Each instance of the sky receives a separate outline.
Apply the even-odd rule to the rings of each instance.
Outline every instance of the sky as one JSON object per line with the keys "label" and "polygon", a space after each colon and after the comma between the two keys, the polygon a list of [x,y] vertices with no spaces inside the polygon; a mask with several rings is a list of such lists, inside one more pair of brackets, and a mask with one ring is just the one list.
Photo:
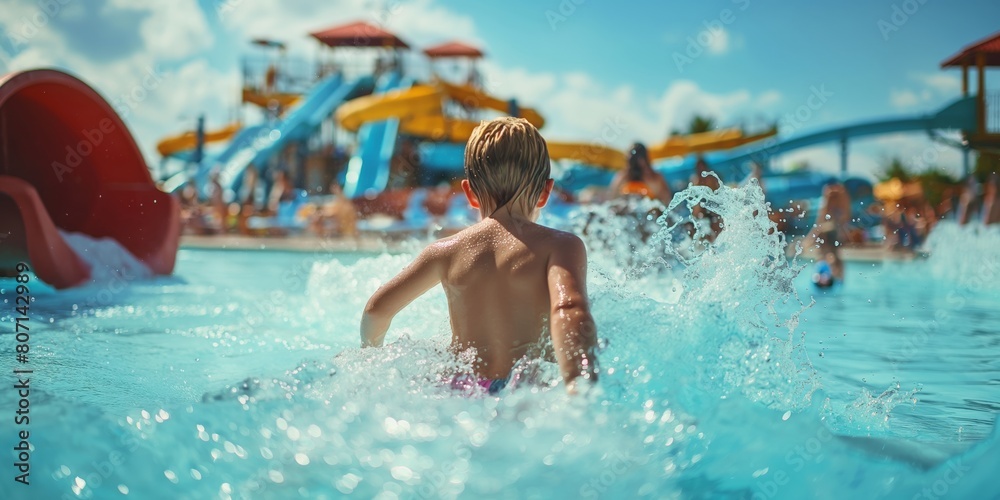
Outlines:
{"label": "sky", "polygon": [[[0,19],[0,73],[48,66],[68,70],[96,88],[119,110],[151,164],[158,161],[154,147],[159,138],[191,127],[197,115],[205,115],[209,128],[226,124],[238,113],[241,81],[241,57],[256,52],[248,40],[262,36],[287,42],[290,57],[313,62],[320,47],[308,32],[360,19],[393,31],[416,48],[457,38],[482,46],[488,55],[482,66],[488,92],[537,108],[548,120],[542,131],[547,138],[609,143],[622,148],[637,140],[653,143],[664,139],[671,129],[683,128],[695,113],[711,116],[721,125],[754,126],[777,121],[784,136],[861,121],[934,112],[961,95],[961,70],[941,70],[940,63],[963,47],[1000,30],[1000,3],[995,0],[850,0],[835,2],[740,0],[663,1],[555,0],[519,1],[412,0],[5,0]],[[853,173],[869,177],[895,155],[919,168],[935,164],[959,173],[962,159],[957,151],[935,145],[923,134],[895,134],[852,142],[848,164]],[[839,168],[839,146],[831,145],[786,154],[780,161],[786,166],[806,161],[814,168],[831,172]],[[813,94],[823,96],[819,105],[802,112]],[[987,89],[996,78],[988,71]]]}

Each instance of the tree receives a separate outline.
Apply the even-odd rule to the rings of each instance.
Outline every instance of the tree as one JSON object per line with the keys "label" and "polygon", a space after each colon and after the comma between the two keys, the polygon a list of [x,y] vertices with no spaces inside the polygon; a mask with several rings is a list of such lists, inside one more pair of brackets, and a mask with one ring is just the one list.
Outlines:
{"label": "tree", "polygon": [[909,182],[913,176],[908,167],[897,157],[893,157],[889,162],[876,176],[879,181],[884,182],[896,178],[903,182]]}
{"label": "tree", "polygon": [[706,132],[713,130],[715,127],[715,122],[714,118],[705,116],[697,115],[697,114],[692,117],[688,127],[688,134],[694,134]]}
{"label": "tree", "polygon": [[942,167],[930,167],[915,176],[915,178],[920,184],[925,198],[932,206],[937,207],[947,198],[957,195],[961,182],[948,173]]}

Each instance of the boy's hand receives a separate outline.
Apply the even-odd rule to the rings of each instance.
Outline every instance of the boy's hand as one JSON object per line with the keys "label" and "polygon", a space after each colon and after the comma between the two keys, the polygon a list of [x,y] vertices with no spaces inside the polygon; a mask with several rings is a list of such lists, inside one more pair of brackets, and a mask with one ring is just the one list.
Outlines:
{"label": "boy's hand", "polygon": [[442,249],[435,243],[428,247],[408,266],[395,277],[378,289],[369,300],[365,308],[361,324],[361,347],[381,347],[392,319],[401,309],[441,281],[442,257]]}
{"label": "boy's hand", "polygon": [[[380,319],[369,314],[366,309],[362,319],[361,328],[361,348],[374,347],[380,347],[383,345],[385,334],[388,329],[391,320],[384,320],[384,325],[378,324]],[[380,336],[377,332],[381,332]]]}

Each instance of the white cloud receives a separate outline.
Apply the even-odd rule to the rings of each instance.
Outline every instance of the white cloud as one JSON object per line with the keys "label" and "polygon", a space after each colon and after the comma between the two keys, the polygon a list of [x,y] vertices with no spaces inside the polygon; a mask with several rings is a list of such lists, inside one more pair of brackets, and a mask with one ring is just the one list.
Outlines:
{"label": "white cloud", "polygon": [[773,90],[769,90],[761,94],[756,100],[756,105],[758,108],[765,109],[771,108],[781,102],[782,96],[780,92]]}
{"label": "white cloud", "polygon": [[959,78],[953,75],[944,73],[913,73],[908,77],[920,84],[916,90],[909,88],[890,88],[890,105],[902,109],[939,104],[944,100],[955,98],[960,93],[961,85]]}
{"label": "white cloud", "polygon": [[707,32],[711,35],[710,36],[707,46],[706,45],[707,50],[710,54],[719,55],[727,53],[730,47],[730,36],[728,31],[724,28],[719,28]]}
{"label": "white cloud", "polygon": [[957,95],[961,90],[961,83],[960,78],[952,74],[944,73],[921,73],[911,76],[925,86],[941,94],[948,95]]}
{"label": "white cloud", "polygon": [[116,11],[123,8],[131,10],[146,10],[148,14],[139,27],[145,50],[158,59],[178,59],[183,58],[208,47],[213,43],[213,36],[209,29],[204,15],[195,0],[150,0],[142,2],[131,0],[108,0],[101,16],[114,16]]}
{"label": "white cloud", "polygon": [[[394,32],[415,48],[432,44],[455,38],[474,43],[482,42],[477,34],[471,17],[455,13],[443,7],[434,4],[433,0],[391,1],[378,6],[369,0],[341,0],[334,2],[318,2],[307,0],[291,0],[283,2],[258,2],[246,0],[228,0],[221,2],[217,12],[222,22],[236,32],[236,36],[248,40],[255,37],[281,37],[288,46],[290,52],[315,52],[319,44],[306,34],[343,22],[362,21]],[[286,34],[295,34],[292,38]]]}
{"label": "white cloud", "polygon": [[542,131],[548,139],[604,143],[623,149],[636,140],[653,143],[663,140],[671,128],[684,128],[695,114],[712,116],[720,125],[734,125],[752,113],[775,113],[775,107],[781,100],[781,93],[771,90],[755,95],[747,90],[718,94],[706,91],[690,80],[675,80],[659,95],[641,95],[631,84],[605,85],[588,74],[579,72],[530,72],[520,68],[506,68],[487,60],[483,67],[487,82],[486,89],[501,98],[517,97],[520,101],[539,110],[548,121]]}
{"label": "white cloud", "polygon": [[907,89],[894,89],[896,88],[890,90],[890,103],[897,108],[910,108],[918,105],[923,101],[914,91]]}

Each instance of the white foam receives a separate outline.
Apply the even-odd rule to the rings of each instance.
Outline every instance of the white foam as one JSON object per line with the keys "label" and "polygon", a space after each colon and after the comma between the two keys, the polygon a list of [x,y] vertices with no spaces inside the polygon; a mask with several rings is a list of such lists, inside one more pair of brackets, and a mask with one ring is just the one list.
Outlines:
{"label": "white foam", "polygon": [[129,280],[152,278],[153,272],[113,238],[95,238],[85,234],[59,231],[66,242],[89,267],[91,272],[90,283],[102,283],[124,278]]}

